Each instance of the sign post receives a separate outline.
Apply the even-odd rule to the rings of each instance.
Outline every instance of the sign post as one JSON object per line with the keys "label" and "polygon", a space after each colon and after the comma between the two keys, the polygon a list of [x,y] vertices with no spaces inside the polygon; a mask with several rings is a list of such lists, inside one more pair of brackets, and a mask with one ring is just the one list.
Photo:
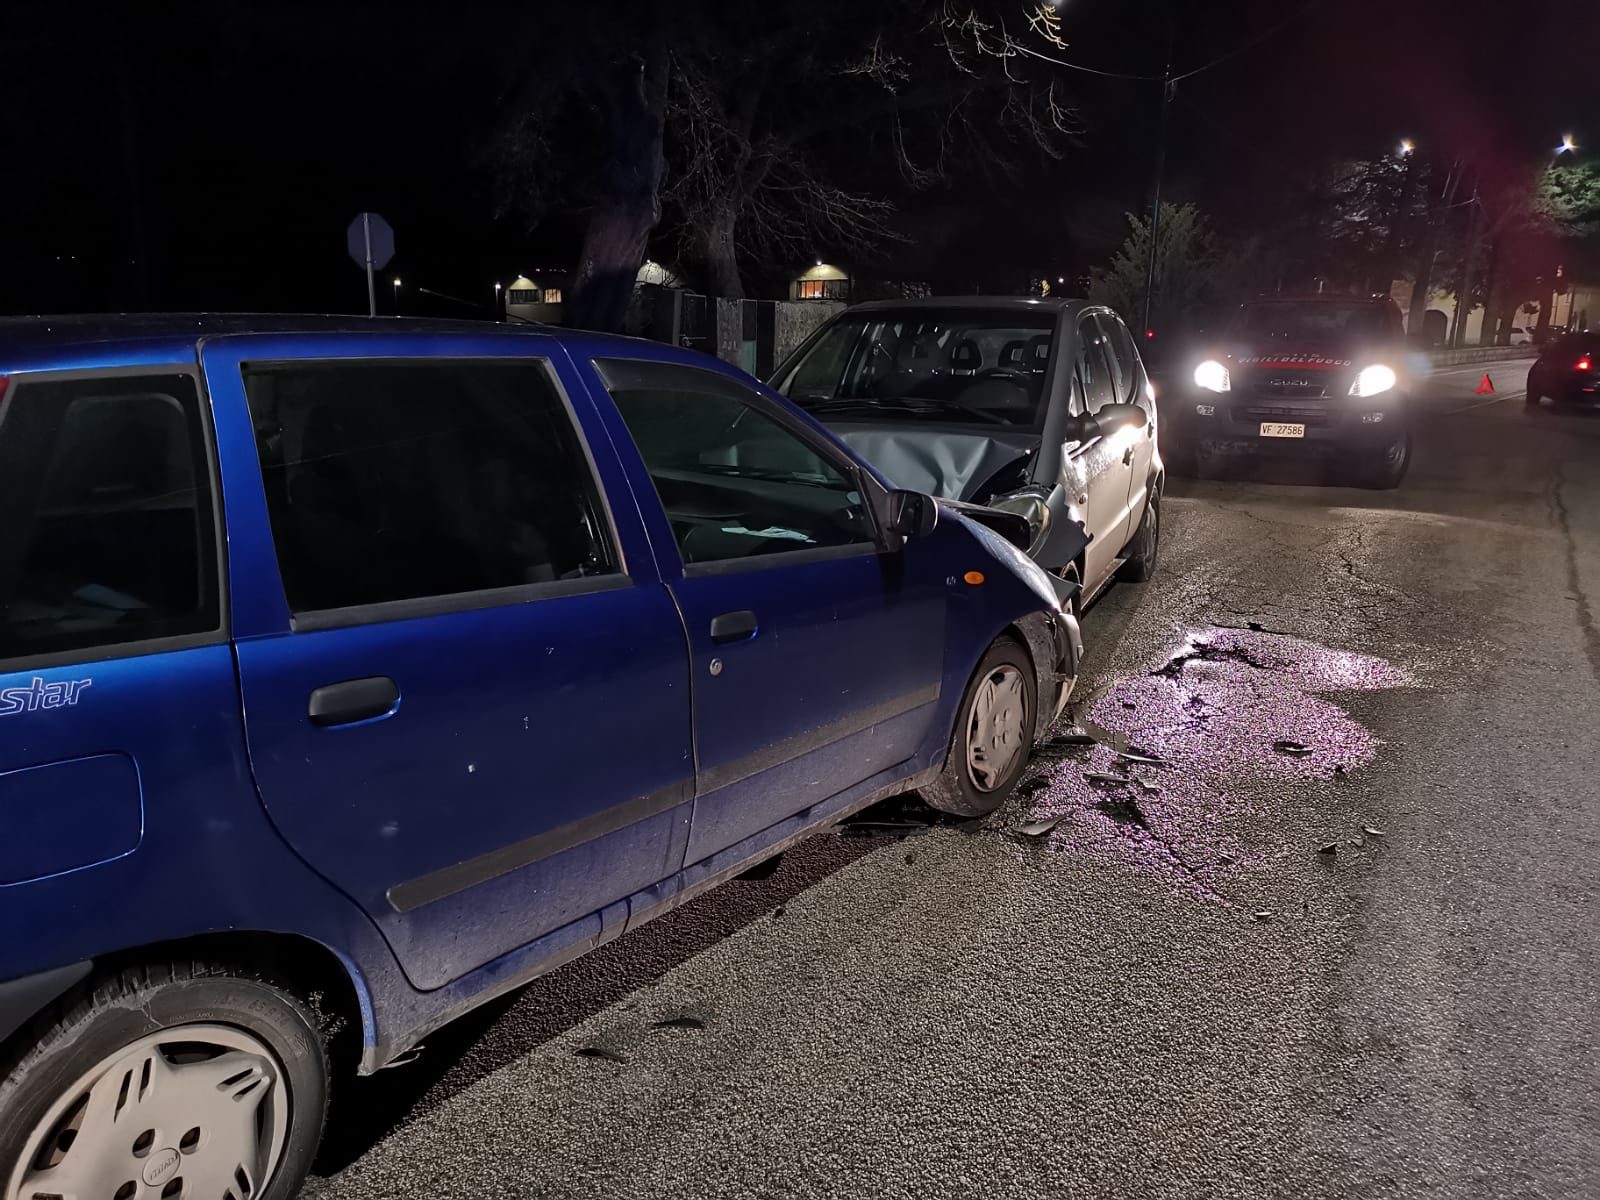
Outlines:
{"label": "sign post", "polygon": [[377,213],[361,212],[347,228],[347,250],[354,261],[365,269],[369,304],[369,316],[376,317],[375,272],[387,266],[394,253],[394,232],[386,221]]}

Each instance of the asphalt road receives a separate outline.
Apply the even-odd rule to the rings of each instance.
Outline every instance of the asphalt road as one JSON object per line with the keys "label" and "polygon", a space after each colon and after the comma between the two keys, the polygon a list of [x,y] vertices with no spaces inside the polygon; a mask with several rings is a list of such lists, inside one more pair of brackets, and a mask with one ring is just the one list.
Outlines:
{"label": "asphalt road", "polygon": [[[1172,481],[1157,580],[1114,587],[1085,620],[1091,649],[1077,713],[1163,763],[1118,760],[1107,747],[1042,757],[1037,782],[975,833],[941,825],[904,839],[819,835],[764,883],[735,883],[551,976],[508,1003],[433,1040],[424,1056],[341,1095],[315,1196],[722,1197],[1600,1197],[1600,977],[1596,950],[1600,855],[1600,417],[1523,412],[1524,362],[1492,365],[1499,403],[1471,395],[1485,367],[1441,373],[1427,389],[1410,478],[1392,494],[1318,485],[1303,469],[1219,482]],[[1062,818],[1036,839],[1015,832],[1029,818]]]}

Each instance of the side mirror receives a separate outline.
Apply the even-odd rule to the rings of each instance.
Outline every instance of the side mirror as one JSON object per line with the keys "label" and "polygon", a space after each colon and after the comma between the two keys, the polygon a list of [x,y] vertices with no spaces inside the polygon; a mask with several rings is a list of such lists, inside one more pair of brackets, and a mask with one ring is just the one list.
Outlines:
{"label": "side mirror", "polygon": [[933,497],[924,493],[906,490],[894,490],[887,494],[887,530],[904,539],[924,536],[933,531],[937,525],[938,515],[937,504]]}
{"label": "side mirror", "polygon": [[1101,436],[1107,436],[1124,427],[1140,428],[1146,425],[1148,417],[1142,406],[1131,404],[1109,404],[1103,406],[1094,413],[1078,415],[1069,421],[1066,431],[1067,440],[1083,442]]}

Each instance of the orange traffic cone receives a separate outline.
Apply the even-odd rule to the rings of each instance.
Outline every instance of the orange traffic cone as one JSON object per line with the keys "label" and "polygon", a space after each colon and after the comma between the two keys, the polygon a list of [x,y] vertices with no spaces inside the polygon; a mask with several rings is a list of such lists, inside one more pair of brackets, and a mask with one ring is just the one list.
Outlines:
{"label": "orange traffic cone", "polygon": [[1490,375],[1486,372],[1483,376],[1482,380],[1475,390],[1475,394],[1480,395],[1487,395],[1495,393],[1495,388]]}

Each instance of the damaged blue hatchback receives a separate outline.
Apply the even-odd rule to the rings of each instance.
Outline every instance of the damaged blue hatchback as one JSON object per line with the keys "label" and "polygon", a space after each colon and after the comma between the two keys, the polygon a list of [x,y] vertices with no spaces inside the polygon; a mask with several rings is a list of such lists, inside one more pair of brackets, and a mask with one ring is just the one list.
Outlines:
{"label": "damaged blue hatchback", "polygon": [[1063,707],[1078,667],[1078,630],[1048,577],[1013,543],[1030,539],[1022,520],[895,490],[807,415],[735,371],[678,349],[607,337],[467,324],[245,317],[42,318],[0,322],[0,1121],[0,1179],[5,1195],[291,1195],[317,1150],[332,1070],[376,1071],[463,1011],[589,950],[885,795],[916,788],[937,808],[972,816],[993,810],[1016,784],[1032,743]]}

